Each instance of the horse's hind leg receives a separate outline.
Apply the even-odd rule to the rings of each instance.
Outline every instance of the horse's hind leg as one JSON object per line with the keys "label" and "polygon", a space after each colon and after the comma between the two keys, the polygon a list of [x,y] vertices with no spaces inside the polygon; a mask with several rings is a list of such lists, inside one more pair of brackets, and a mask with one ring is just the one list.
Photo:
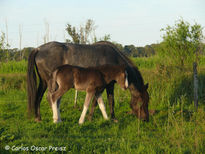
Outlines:
{"label": "horse's hind leg", "polygon": [[46,82],[41,79],[40,80],[39,87],[38,87],[36,100],[35,105],[35,121],[41,121],[40,108],[40,104],[43,96],[47,87],[47,86]]}

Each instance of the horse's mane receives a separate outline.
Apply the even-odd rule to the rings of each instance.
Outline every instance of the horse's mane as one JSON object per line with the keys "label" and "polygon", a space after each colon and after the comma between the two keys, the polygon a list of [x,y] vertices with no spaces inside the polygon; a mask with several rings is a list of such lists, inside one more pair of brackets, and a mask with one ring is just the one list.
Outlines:
{"label": "horse's mane", "polygon": [[94,45],[101,44],[105,44],[110,46],[116,50],[114,51],[117,51],[120,55],[127,63],[130,67],[133,67],[138,70],[137,66],[123,53],[116,47],[117,46],[112,43],[107,41],[100,41],[95,43],[94,44]]}
{"label": "horse's mane", "polygon": [[143,88],[140,86],[144,85],[144,81],[140,72],[135,64],[123,53],[112,43],[107,41],[100,41],[95,43],[94,44],[94,45],[101,44],[109,45],[110,46],[115,49],[116,52],[118,52],[122,59],[126,61],[124,62],[127,62],[128,66],[134,69],[135,72],[138,78],[138,81],[141,81],[141,84],[138,83],[140,82],[137,82],[138,86],[136,87],[140,87]]}

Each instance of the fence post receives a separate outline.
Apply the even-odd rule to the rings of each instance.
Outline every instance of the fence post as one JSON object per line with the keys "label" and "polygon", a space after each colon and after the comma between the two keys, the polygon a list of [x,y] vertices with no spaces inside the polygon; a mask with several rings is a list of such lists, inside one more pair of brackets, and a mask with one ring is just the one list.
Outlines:
{"label": "fence post", "polygon": [[198,82],[197,67],[197,63],[195,62],[193,63],[193,67],[194,81],[194,101],[195,109],[197,112],[198,106]]}

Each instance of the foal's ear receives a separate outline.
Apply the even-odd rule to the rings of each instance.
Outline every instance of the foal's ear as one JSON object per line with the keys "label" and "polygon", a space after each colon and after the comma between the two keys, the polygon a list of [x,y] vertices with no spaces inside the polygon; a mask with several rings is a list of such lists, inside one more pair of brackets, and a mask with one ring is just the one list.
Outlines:
{"label": "foal's ear", "polygon": [[145,86],[145,90],[147,90],[149,85],[148,82]]}

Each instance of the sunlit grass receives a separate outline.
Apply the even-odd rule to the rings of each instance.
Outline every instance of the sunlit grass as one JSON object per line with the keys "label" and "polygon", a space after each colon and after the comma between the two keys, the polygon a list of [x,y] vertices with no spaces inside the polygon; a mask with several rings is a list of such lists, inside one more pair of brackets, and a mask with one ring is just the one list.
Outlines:
{"label": "sunlit grass", "polygon": [[17,61],[19,62],[14,61],[4,62],[5,63],[1,62],[0,63],[0,74],[15,73],[26,73],[27,69],[27,61],[23,60],[21,61]]}
{"label": "sunlit grass", "polygon": [[[30,147],[34,145],[38,147],[47,147],[51,146],[58,147],[66,147],[66,151],[72,153],[203,153],[205,145],[205,87],[205,73],[201,64],[199,68],[199,107],[196,113],[193,100],[192,70],[183,73],[178,71],[171,71],[171,74],[166,72],[159,73],[159,69],[146,63],[139,67],[145,81],[149,83],[150,104],[148,108],[156,110],[154,115],[150,116],[150,120],[148,123],[140,121],[134,116],[126,113],[131,110],[129,105],[130,99],[130,95],[129,91],[122,91],[116,84],[115,89],[115,113],[119,122],[115,123],[109,120],[105,122],[98,107],[96,108],[92,122],[90,122],[86,119],[83,125],[79,126],[78,122],[82,109],[85,96],[85,92],[80,92],[78,100],[78,109],[73,108],[74,103],[74,90],[71,90],[64,95],[61,102],[61,117],[63,122],[59,124],[53,124],[52,119],[52,111],[44,95],[41,105],[42,122],[37,123],[27,118],[26,75],[26,71],[6,71],[4,68],[3,74],[0,74],[0,153],[6,153],[4,149],[6,145],[20,147]],[[109,106],[106,97],[106,93],[103,93],[103,98],[106,104],[106,108],[109,115]],[[146,59],[147,63],[153,63],[154,59]],[[6,152],[12,152],[11,150]],[[22,153],[22,151],[17,152]]]}

